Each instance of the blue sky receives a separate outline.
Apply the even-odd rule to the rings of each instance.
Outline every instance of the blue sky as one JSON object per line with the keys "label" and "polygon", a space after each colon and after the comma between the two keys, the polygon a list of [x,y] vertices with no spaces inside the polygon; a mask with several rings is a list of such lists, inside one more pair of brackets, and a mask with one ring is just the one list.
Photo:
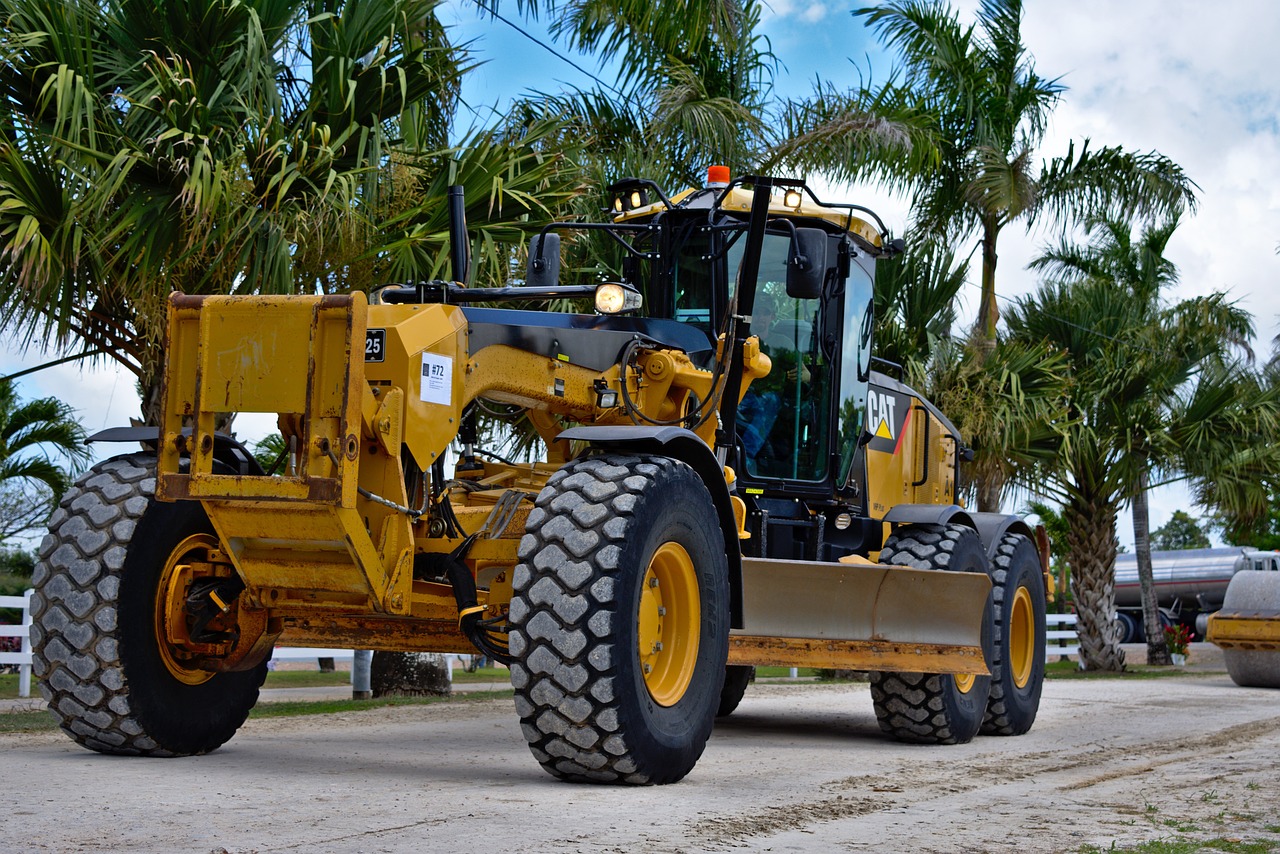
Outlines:
{"label": "blue sky", "polygon": [[[1255,315],[1258,331],[1255,349],[1265,358],[1280,321],[1280,81],[1273,62],[1280,30],[1280,4],[1262,0],[1221,0],[1209,15],[1203,3],[1186,0],[1076,0],[1070,4],[1035,0],[1029,2],[1022,33],[1042,76],[1059,77],[1069,88],[1052,120],[1042,156],[1063,152],[1068,142],[1091,137],[1095,144],[1121,145],[1141,151],[1158,150],[1178,161],[1201,187],[1199,211],[1178,230],[1168,252],[1183,274],[1174,295],[1178,298],[1224,290]],[[773,0],[762,26],[782,64],[775,81],[778,96],[805,95],[818,71],[840,84],[853,85],[869,60],[875,81],[888,75],[891,63],[849,11],[860,3]],[[585,81],[583,75],[499,22],[478,18],[471,0],[451,0],[444,19],[457,27],[456,37],[475,40],[476,58],[487,61],[468,86],[467,97],[474,107],[498,106],[527,88],[549,91]],[[126,423],[139,412],[131,377],[108,369],[66,365],[22,379],[23,396],[57,395],[76,407],[90,430]],[[1053,232],[1044,230],[1028,235],[1013,227],[1002,235],[998,287],[1005,298],[1029,292],[1036,283],[1023,268]],[[874,187],[832,187],[822,195],[866,204],[879,212],[895,231],[902,232],[907,214],[905,202]],[[1185,491],[1170,487],[1152,495],[1152,526],[1164,524],[1175,509],[1190,507]],[[37,353],[20,354],[10,341],[2,344],[0,375],[46,360]],[[256,439],[271,427],[267,421],[237,422],[242,438]],[[963,310],[969,318],[975,308],[977,287],[966,288]],[[977,0],[956,3],[963,20],[970,21]],[[1121,541],[1131,543],[1126,519],[1120,525]],[[544,38],[545,25],[525,25]]]}
{"label": "blue sky", "polygon": [[[772,50],[781,64],[775,77],[775,93],[780,97],[800,97],[810,91],[816,74],[820,73],[837,82],[854,83],[857,73],[850,61],[854,59],[865,69],[867,54],[883,59],[883,52],[851,13],[856,4],[842,5],[792,0],[778,0],[765,7],[761,20]],[[504,22],[480,17],[472,0],[449,0],[442,18],[453,26],[458,41],[474,40],[474,56],[486,64],[468,80],[467,98],[484,116],[495,103],[500,106],[524,90],[551,91],[562,86],[591,85],[589,77],[535,44]],[[503,16],[556,49],[559,53],[610,83],[614,81],[607,68],[602,69],[593,60],[555,45],[547,31],[547,20],[521,21],[515,15],[513,3],[502,10]]]}

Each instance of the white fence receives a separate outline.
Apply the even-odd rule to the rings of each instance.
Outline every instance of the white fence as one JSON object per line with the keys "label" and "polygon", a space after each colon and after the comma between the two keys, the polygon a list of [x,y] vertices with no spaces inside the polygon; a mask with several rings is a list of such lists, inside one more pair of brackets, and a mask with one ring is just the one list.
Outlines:
{"label": "white fence", "polygon": [[1075,656],[1079,660],[1079,641],[1077,628],[1077,614],[1070,614],[1046,614],[1046,661],[1050,660],[1055,656]]}
{"label": "white fence", "polygon": [[0,625],[0,637],[17,637],[21,639],[21,647],[19,652],[0,652],[0,665],[19,665],[19,697],[24,698],[30,697],[32,665],[32,657],[30,635],[30,627],[32,620],[30,610],[30,597],[34,591],[28,589],[23,596],[0,596],[0,608],[22,608],[22,623],[15,625]]}

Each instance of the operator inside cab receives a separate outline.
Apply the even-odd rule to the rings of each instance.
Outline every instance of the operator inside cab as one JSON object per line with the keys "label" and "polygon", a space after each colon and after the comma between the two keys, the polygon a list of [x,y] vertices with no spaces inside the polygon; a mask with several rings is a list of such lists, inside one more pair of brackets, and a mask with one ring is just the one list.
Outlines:
{"label": "operator inside cab", "polygon": [[[797,480],[820,480],[826,476],[827,457],[821,451],[825,437],[830,372],[826,369],[817,338],[822,300],[787,297],[785,263],[790,243],[784,235],[766,235],[750,328],[760,341],[762,350],[774,363],[769,375],[752,383],[743,399],[738,412],[738,430],[748,473],[755,477]],[[741,262],[730,249],[730,269],[736,270]]]}
{"label": "operator inside cab", "polygon": [[[793,316],[804,310],[803,301],[779,299],[769,292],[757,294],[752,320],[752,330],[760,340],[761,349],[774,363],[769,375],[753,382],[742,401],[738,415],[739,434],[751,474],[763,476],[798,477],[799,459],[797,438],[801,437],[802,426],[813,422],[815,413],[806,412],[807,390],[813,376],[806,364],[807,348],[812,328],[812,319]],[[786,318],[779,318],[779,301],[789,310]]]}

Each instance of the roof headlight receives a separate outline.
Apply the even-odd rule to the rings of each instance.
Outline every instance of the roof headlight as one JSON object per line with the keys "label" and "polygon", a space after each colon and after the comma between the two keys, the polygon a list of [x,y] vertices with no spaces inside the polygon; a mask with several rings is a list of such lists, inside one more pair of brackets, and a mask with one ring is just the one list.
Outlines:
{"label": "roof headlight", "polygon": [[627,285],[619,283],[605,283],[598,286],[595,293],[595,309],[601,313],[613,315],[637,310],[643,306],[643,300],[641,294],[633,288]]}

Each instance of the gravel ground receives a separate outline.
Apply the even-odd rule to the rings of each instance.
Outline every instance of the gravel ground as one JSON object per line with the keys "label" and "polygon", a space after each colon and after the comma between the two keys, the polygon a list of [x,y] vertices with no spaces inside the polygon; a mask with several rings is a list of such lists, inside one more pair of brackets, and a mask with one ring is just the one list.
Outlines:
{"label": "gravel ground", "polygon": [[390,708],[327,716],[251,720],[229,744],[210,756],[172,760],[105,757],[81,749],[59,734],[0,736],[0,777],[15,782],[0,820],[0,851],[380,852],[455,851],[479,852],[932,851],[1060,852],[1165,838],[1270,840],[1280,849],[1280,698],[1275,691],[1240,688],[1202,659],[1202,672],[1151,680],[1050,681],[1036,727],[1023,738],[979,738],[965,746],[919,748],[889,741],[878,731],[866,685],[752,685],[738,712],[718,726],[700,764],[683,783],[655,788],[595,787],[559,783],[543,773],[526,750],[509,699]]}

